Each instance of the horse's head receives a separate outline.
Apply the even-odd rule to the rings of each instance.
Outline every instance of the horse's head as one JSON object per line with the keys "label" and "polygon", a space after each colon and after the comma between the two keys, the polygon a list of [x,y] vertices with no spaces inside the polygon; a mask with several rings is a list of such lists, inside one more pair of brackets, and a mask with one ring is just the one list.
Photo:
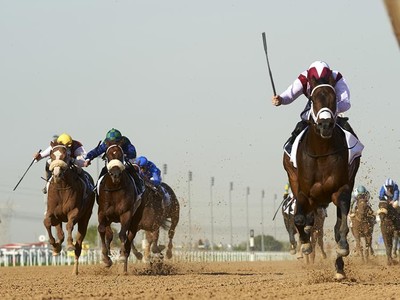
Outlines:
{"label": "horse's head", "polygon": [[49,168],[49,169],[52,173],[54,182],[58,182],[64,173],[69,167],[70,162],[70,158],[69,151],[66,146],[65,146],[61,144],[52,143],[52,149],[50,153],[51,162]]}
{"label": "horse's head", "polygon": [[311,97],[310,97],[312,105],[311,110],[311,115],[313,124],[316,131],[322,138],[329,138],[332,136],[334,127],[335,127],[337,114],[336,116],[337,106],[336,95],[335,91],[333,77],[330,77],[327,83],[322,83],[313,78],[310,83],[311,91]]}
{"label": "horse's head", "polygon": [[115,183],[119,183],[121,176],[122,172],[125,170],[124,159],[124,154],[122,149],[121,146],[117,145],[118,144],[113,144],[107,148],[106,152],[107,168],[108,172],[111,177],[112,181]]}
{"label": "horse's head", "polygon": [[385,200],[380,200],[382,201],[379,201],[377,214],[378,214],[381,221],[381,222],[385,222],[385,221],[388,217],[390,220],[392,216],[393,217],[394,210],[392,206]]}

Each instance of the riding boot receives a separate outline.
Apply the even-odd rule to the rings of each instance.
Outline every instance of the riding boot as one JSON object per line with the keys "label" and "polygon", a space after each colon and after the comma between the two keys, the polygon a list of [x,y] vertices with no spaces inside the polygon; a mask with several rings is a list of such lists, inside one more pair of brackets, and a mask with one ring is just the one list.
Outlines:
{"label": "riding boot", "polygon": [[138,191],[139,195],[140,195],[144,192],[145,188],[145,184],[143,180],[139,175],[135,168],[131,165],[128,165],[127,168],[128,171],[131,175],[134,181]]}
{"label": "riding boot", "polygon": [[47,161],[45,165],[45,178],[44,178],[46,181],[44,188],[42,190],[43,194],[47,194],[47,184],[50,179],[52,174],[49,169],[49,162]]}
{"label": "riding boot", "polygon": [[291,135],[287,141],[284,145],[284,149],[290,154],[291,154],[292,147],[295,140],[298,135],[307,127],[308,123],[307,121],[301,120],[301,121],[297,123],[295,128],[291,134]]}
{"label": "riding boot", "polygon": [[337,124],[345,130],[349,132],[355,136],[358,139],[357,135],[354,132],[354,131],[350,125],[347,117],[342,117],[338,116],[337,119]]}
{"label": "riding boot", "polygon": [[100,173],[98,178],[100,179],[102,177],[107,174],[108,171],[106,166],[102,168],[101,173]]}
{"label": "riding boot", "polygon": [[170,201],[170,196],[166,189],[160,184],[158,187],[159,190],[163,200],[163,207],[164,209],[168,207],[169,207],[171,200]]}

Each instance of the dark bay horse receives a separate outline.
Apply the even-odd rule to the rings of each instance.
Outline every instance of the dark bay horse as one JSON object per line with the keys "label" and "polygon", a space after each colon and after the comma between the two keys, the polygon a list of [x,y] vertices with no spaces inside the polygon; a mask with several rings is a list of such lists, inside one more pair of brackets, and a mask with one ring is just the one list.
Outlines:
{"label": "dark bay horse", "polygon": [[[372,243],[373,229],[376,221],[374,220],[376,219],[373,211],[368,204],[368,199],[364,197],[357,199],[357,204],[355,212],[354,217],[351,217],[351,221],[352,225],[351,230],[356,242],[356,253],[360,253],[360,255],[363,261],[369,261],[369,255],[375,255],[372,247]],[[362,247],[361,239],[364,239],[365,243],[365,247]]]}
{"label": "dark bay horse", "polygon": [[[44,225],[47,230],[50,244],[53,246],[53,256],[59,255],[64,238],[64,233],[62,227],[63,222],[67,223],[66,228],[68,233],[67,238],[67,250],[75,252],[74,273],[78,275],[78,262],[82,248],[82,243],[86,234],[89,220],[91,216],[95,198],[94,192],[87,187],[83,179],[79,177],[76,167],[72,166],[67,148],[63,145],[59,145],[52,143],[50,171],[53,173],[49,183],[47,197],[47,209],[44,220]],[[75,224],[78,224],[75,245],[73,242],[72,232]],[[51,226],[55,226],[57,231],[58,240],[56,241],[52,234]],[[88,173],[84,173],[90,180],[93,185],[93,180]],[[84,172],[82,169],[78,171]]]}
{"label": "dark bay horse", "polygon": [[311,106],[309,123],[300,143],[296,154],[297,168],[292,164],[288,155],[284,153],[283,164],[288,175],[291,188],[298,205],[295,214],[295,223],[299,233],[303,253],[310,254],[312,250],[310,239],[310,230],[314,222],[314,212],[320,207],[326,208],[332,202],[337,206],[336,216],[337,220],[334,229],[337,246],[337,257],[335,262],[336,272],[336,280],[345,278],[343,256],[349,255],[349,245],[347,239],[348,231],[347,216],[349,212],[351,196],[357,171],[360,163],[360,157],[355,158],[350,165],[347,143],[342,129],[336,126],[336,115],[337,103],[333,77],[331,76],[328,82],[319,82],[314,78],[310,80],[311,92]]}
{"label": "dark bay horse", "polygon": [[392,255],[392,251],[394,247],[393,241],[395,237],[395,233],[397,229],[396,224],[399,220],[400,216],[396,210],[391,204],[389,204],[387,200],[380,200],[378,207],[378,214],[380,219],[380,223],[381,231],[383,239],[385,246],[387,258],[387,264],[391,266],[394,262]]}
{"label": "dark bay horse", "polygon": [[124,273],[127,273],[127,264],[132,242],[136,234],[139,221],[143,210],[134,181],[128,172],[125,162],[123,150],[119,145],[110,145],[105,154],[108,172],[104,176],[98,183],[98,229],[102,243],[102,247],[103,261],[108,268],[112,265],[112,261],[110,257],[110,247],[113,236],[111,227],[111,223],[120,223],[121,227],[119,233],[119,238],[121,242],[120,255],[120,259],[124,264]]}
{"label": "dark bay horse", "polygon": [[[152,186],[146,184],[146,190],[143,196],[144,207],[142,216],[137,230],[145,230],[146,245],[144,251],[144,256],[146,261],[149,261],[150,255],[150,251],[155,254],[160,254],[165,247],[158,244],[160,229],[168,230],[168,234],[169,240],[167,252],[167,258],[172,258],[172,249],[173,245],[172,241],[175,233],[175,229],[179,221],[179,203],[175,194],[171,187],[165,183],[161,183],[164,188],[166,189],[170,196],[170,204],[165,208],[163,204],[163,196],[158,192],[153,190]],[[142,259],[143,255],[138,251],[132,242],[132,250],[134,254],[138,259]]]}

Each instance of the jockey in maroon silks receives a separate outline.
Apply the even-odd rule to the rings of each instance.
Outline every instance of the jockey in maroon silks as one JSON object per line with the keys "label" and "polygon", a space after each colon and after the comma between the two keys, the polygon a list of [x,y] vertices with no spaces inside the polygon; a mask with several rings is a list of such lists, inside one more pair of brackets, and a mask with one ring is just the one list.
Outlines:
{"label": "jockey in maroon silks", "polygon": [[[300,113],[301,120],[296,126],[291,136],[285,144],[285,148],[290,154],[292,145],[296,137],[306,128],[310,113],[311,105],[311,92],[310,81],[313,77],[320,83],[326,83],[332,75],[335,82],[334,88],[336,93],[337,103],[337,115],[350,109],[350,91],[345,79],[340,72],[331,69],[327,63],[323,61],[314,61],[307,70],[302,72],[296,79],[282,94],[273,96],[272,103],[274,106],[287,105],[291,103],[303,94],[309,99],[304,110]],[[347,122],[348,118],[337,116],[337,123],[344,129],[356,136],[351,126]]]}

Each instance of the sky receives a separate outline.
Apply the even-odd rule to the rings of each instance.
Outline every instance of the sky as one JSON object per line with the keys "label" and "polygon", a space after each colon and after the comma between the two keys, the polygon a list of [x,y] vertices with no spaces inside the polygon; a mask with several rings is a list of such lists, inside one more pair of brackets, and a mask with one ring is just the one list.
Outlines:
{"label": "sky", "polygon": [[[365,146],[356,183],[365,185],[371,192],[377,208],[377,192],[387,176],[399,181],[399,100],[396,94],[400,66],[399,51],[383,1],[339,0],[329,4],[318,0],[246,1],[221,0],[217,1],[136,1],[114,0],[58,1],[0,0],[0,96],[2,105],[0,123],[2,129],[0,201],[0,242],[33,242],[46,233],[42,222],[45,209],[45,196],[41,193],[45,161],[34,163],[16,190],[13,189],[31,162],[36,151],[47,147],[53,134],[66,132],[82,143],[87,151],[95,147],[110,128],[117,128],[133,142],[139,155],[144,155],[160,167],[168,164],[164,180],[173,187],[181,203],[181,220],[175,237],[178,243],[211,237],[211,210],[214,215],[214,242],[230,243],[230,224],[229,203],[232,203],[233,242],[238,243],[246,239],[246,221],[258,236],[262,231],[283,241],[288,240],[280,213],[273,222],[273,216],[280,202],[287,179],[282,164],[282,146],[292,131],[306,102],[304,95],[290,105],[273,107],[271,103],[272,90],[261,35],[266,32],[269,58],[277,93],[283,92],[314,60],[323,60],[345,77],[350,87],[352,108],[345,115]],[[96,179],[103,162],[93,162],[88,170]],[[332,229],[334,222],[334,209],[331,205],[326,227]],[[96,205],[90,223],[97,224],[97,210]],[[188,224],[189,210],[192,221],[191,238]],[[193,172],[193,181],[188,182],[188,171]],[[229,183],[233,181],[233,190],[229,199]],[[215,185],[211,187],[211,177],[215,177]],[[251,192],[246,199],[246,188]]]}

